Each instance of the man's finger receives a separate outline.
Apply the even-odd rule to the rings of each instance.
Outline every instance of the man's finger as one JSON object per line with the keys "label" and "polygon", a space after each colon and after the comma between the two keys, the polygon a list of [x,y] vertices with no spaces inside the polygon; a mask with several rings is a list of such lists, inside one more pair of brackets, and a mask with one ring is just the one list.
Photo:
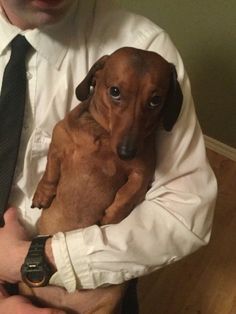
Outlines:
{"label": "man's finger", "polygon": [[29,304],[27,299],[27,303],[24,304],[22,308],[22,314],[66,314],[66,312],[61,310],[56,309],[44,308],[39,308],[30,303],[29,301]]}
{"label": "man's finger", "polygon": [[0,299],[3,299],[9,296],[9,295],[2,284],[0,284]]}
{"label": "man's finger", "polygon": [[39,314],[66,314],[66,312],[61,310],[53,309],[40,309],[44,311],[42,312],[36,313]]}

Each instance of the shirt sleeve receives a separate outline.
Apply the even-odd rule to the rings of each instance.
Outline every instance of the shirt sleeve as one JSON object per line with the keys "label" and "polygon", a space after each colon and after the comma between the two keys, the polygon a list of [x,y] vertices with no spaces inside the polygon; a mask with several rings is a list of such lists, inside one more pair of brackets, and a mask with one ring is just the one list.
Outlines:
{"label": "shirt sleeve", "polygon": [[118,284],[130,279],[144,275],[182,258],[208,243],[210,237],[217,187],[215,177],[207,161],[203,136],[195,113],[189,80],[180,57],[177,51],[166,33],[164,31],[142,48],[156,51],[176,66],[178,77],[184,97],[182,108],[177,122],[171,132],[159,131],[156,140],[157,150],[157,164],[152,185],[143,202],[135,208],[129,216],[118,224],[99,227],[95,225],[87,228],[54,235],[52,242],[52,248],[58,271],[51,279],[51,283],[63,285],[70,293],[77,288],[89,289],[112,284]]}

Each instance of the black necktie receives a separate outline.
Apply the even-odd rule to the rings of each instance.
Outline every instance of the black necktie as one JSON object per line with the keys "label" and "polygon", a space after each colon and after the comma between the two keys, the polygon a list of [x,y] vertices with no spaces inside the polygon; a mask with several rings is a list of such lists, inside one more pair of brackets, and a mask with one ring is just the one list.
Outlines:
{"label": "black necktie", "polygon": [[26,73],[25,58],[30,45],[24,37],[18,34],[11,42],[11,56],[9,61],[4,70],[1,92],[0,99],[0,219],[0,223],[2,223],[2,217],[7,205],[15,169],[19,146],[24,114],[26,87]]}

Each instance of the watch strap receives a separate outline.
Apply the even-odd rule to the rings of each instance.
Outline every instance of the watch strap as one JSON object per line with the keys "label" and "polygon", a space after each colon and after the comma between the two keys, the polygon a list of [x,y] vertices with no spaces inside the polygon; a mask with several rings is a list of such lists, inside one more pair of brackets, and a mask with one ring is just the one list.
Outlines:
{"label": "watch strap", "polygon": [[45,256],[45,251],[44,251],[46,240],[52,236],[46,235],[48,236],[38,236],[32,239],[31,244],[29,248],[29,250],[27,254],[26,258],[26,260],[29,256],[31,260],[32,259],[40,257],[44,258]]}
{"label": "watch strap", "polygon": [[[32,239],[31,244],[26,257],[24,263],[21,268],[21,272],[23,281],[29,286],[34,287],[38,287],[45,286],[48,284],[52,271],[50,266],[46,259],[45,252],[45,244],[47,239],[52,236],[48,235],[46,236],[38,236]],[[40,274],[40,276],[37,275]]]}

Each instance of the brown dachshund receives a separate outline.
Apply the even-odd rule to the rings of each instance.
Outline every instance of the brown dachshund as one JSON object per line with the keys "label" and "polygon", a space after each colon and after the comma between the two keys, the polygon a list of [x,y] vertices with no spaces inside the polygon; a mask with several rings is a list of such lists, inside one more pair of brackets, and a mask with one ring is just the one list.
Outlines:
{"label": "brown dachshund", "polygon": [[[100,225],[118,223],[130,214],[134,207],[142,201],[152,181],[156,162],[155,158],[156,154],[155,136],[157,129],[161,127],[170,132],[180,112],[182,101],[182,94],[177,79],[175,67],[156,53],[132,48],[126,47],[118,50],[109,56],[104,56],[93,65],[88,74],[76,90],[77,98],[83,101],[55,126],[49,151],[46,170],[38,186],[33,199],[32,207],[44,208],[38,224],[38,231],[42,234],[53,234],[60,231],[67,231],[96,224]],[[105,288],[99,288],[103,294],[102,305],[98,303],[96,308],[90,309],[87,313],[119,313],[119,306],[126,285],[118,285]],[[66,308],[71,308],[77,313],[83,313],[75,306],[71,307],[67,304]]]}

